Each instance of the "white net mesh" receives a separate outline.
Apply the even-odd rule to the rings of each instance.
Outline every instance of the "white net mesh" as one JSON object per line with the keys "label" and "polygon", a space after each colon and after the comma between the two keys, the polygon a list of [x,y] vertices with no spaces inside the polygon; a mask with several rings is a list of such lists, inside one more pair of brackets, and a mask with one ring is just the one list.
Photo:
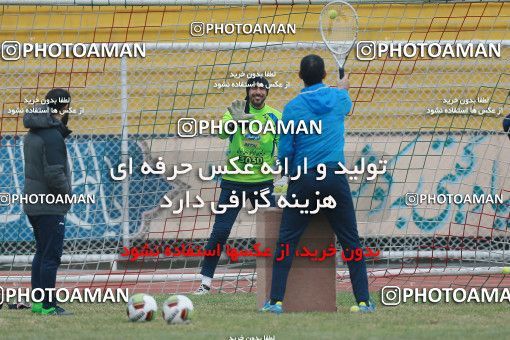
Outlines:
{"label": "white net mesh", "polygon": [[[177,215],[159,206],[164,194],[176,201],[188,191],[213,203],[219,196],[218,182],[202,182],[190,173],[170,182],[163,176],[147,176],[134,172],[127,185],[111,180],[109,169],[129,156],[137,164],[162,158],[169,167],[185,161],[198,168],[224,164],[226,143],[211,136],[184,140],[175,136],[177,119],[185,117],[219,119],[231,101],[245,97],[244,88],[234,87],[251,73],[267,71],[272,85],[267,103],[279,110],[302,89],[297,73],[300,59],[309,53],[320,54],[326,61],[329,84],[336,82],[337,65],[321,41],[318,23],[322,6],[306,4],[282,5],[148,6],[91,7],[87,6],[5,6],[1,7],[0,35],[3,41],[12,40],[28,43],[146,43],[146,58],[22,58],[16,61],[2,62],[0,78],[3,111],[0,123],[0,192],[14,194],[23,192],[22,118],[8,112],[11,108],[25,108],[25,99],[42,98],[50,88],[61,87],[71,90],[73,105],[85,111],[69,119],[74,135],[67,142],[72,165],[74,193],[96,194],[96,204],[75,204],[67,217],[65,250],[60,278],[69,282],[134,282],[162,290],[161,281],[174,281],[174,291],[188,291],[201,263],[199,258],[170,259],[162,257],[131,262],[119,256],[125,247],[189,241],[202,245],[209,235],[214,218],[209,211],[189,209]],[[496,268],[507,263],[510,177],[510,142],[501,129],[503,117],[508,114],[510,81],[509,60],[510,4],[505,2],[389,3],[360,1],[353,4],[359,15],[359,40],[396,42],[453,41],[463,43],[491,40],[502,45],[500,58],[377,58],[371,61],[357,61],[352,51],[345,66],[350,78],[354,107],[346,125],[346,163],[352,167],[362,157],[388,160],[388,172],[375,182],[359,181],[351,183],[363,243],[383,250],[381,258],[369,265],[371,271],[390,275],[460,268]],[[20,204],[0,206],[0,263],[3,281],[18,283],[29,281],[30,260],[34,250],[32,231]],[[404,201],[406,192],[501,194],[504,204],[433,204],[408,207]],[[226,24],[295,25],[296,34],[192,34],[191,22]],[[225,258],[216,272],[224,279],[224,290],[250,290],[253,286],[253,262],[249,260],[231,263]],[[427,114],[427,110],[446,106],[444,98],[485,98],[488,102],[475,104],[477,111],[490,108],[501,114]],[[238,247],[254,244],[255,218],[242,211],[228,241]]]}

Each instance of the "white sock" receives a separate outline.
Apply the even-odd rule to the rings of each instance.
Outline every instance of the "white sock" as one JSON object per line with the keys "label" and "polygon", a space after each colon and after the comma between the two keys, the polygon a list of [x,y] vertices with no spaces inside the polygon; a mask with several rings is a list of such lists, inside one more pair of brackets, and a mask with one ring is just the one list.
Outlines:
{"label": "white sock", "polygon": [[202,284],[207,285],[205,286],[211,287],[212,279],[212,278],[206,276],[202,276]]}

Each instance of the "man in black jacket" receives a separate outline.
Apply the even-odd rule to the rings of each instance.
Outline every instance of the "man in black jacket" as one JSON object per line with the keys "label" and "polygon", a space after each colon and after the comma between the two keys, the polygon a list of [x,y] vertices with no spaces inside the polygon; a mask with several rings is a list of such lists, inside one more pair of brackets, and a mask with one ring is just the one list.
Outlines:
{"label": "man in black jacket", "polygon": [[503,121],[503,128],[506,133],[507,133],[509,138],[510,138],[510,114],[506,116],[506,117]]}
{"label": "man in black jacket", "polygon": [[[72,132],[67,128],[68,112],[64,113],[69,107],[71,98],[69,92],[63,89],[53,89],[44,97],[47,104],[28,110],[23,119],[24,126],[30,130],[24,139],[25,185],[24,190],[25,194],[64,196],[72,194],[71,185],[71,173],[68,160],[65,138]],[[34,203],[27,202],[22,206],[32,226],[36,243],[36,251],[32,264],[32,274],[31,279],[32,289],[41,288],[44,292],[43,303],[32,303],[32,311],[36,313],[55,315],[70,315],[64,309],[56,305],[55,296],[50,297],[48,289],[55,288],[57,271],[61,261],[65,228],[64,224],[65,216],[70,208],[70,204],[64,203],[48,204],[40,200]]]}

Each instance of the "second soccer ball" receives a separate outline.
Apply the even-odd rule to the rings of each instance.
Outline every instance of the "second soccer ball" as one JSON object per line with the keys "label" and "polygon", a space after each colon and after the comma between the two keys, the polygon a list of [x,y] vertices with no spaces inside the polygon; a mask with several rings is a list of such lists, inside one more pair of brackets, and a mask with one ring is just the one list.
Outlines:
{"label": "second soccer ball", "polygon": [[174,295],[167,298],[163,304],[162,309],[163,317],[165,321],[170,324],[175,324],[186,323],[190,321],[194,307],[192,301],[188,297],[181,295]]}

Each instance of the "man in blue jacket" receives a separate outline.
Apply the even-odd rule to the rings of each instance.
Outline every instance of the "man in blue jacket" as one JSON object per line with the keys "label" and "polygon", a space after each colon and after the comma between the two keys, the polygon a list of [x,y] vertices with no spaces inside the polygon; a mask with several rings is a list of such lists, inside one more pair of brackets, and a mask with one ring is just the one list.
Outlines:
{"label": "man in blue jacket", "polygon": [[[341,245],[345,252],[353,251],[361,247],[351,193],[346,176],[335,174],[335,170],[339,169],[338,162],[345,163],[344,152],[344,120],[352,106],[347,89],[349,87],[347,79],[341,81],[338,88],[331,88],[321,82],[326,76],[323,58],[316,55],[308,55],[301,60],[299,77],[303,80],[305,88],[285,106],[282,118],[286,126],[290,121],[299,122],[322,121],[322,134],[281,134],[278,149],[278,157],[281,162],[287,158],[291,167],[291,176],[295,172],[297,165],[303,166],[306,157],[308,173],[289,183],[287,196],[302,202],[308,199],[311,203],[309,210],[314,210],[317,199],[331,195],[336,200],[336,208],[323,210]],[[278,313],[283,312],[282,302],[284,298],[287,279],[295,249],[310,220],[310,214],[301,214],[299,208],[284,208],[275,255],[279,255],[288,244],[290,254],[280,261],[274,260],[270,299],[260,311]],[[350,309],[354,312],[374,312],[375,304],[369,295],[367,272],[364,257],[359,261],[349,261],[348,266],[352,285],[357,304]],[[318,164],[325,164],[327,168],[326,178],[317,181],[318,174],[316,170]],[[320,191],[320,197],[315,193]]]}

